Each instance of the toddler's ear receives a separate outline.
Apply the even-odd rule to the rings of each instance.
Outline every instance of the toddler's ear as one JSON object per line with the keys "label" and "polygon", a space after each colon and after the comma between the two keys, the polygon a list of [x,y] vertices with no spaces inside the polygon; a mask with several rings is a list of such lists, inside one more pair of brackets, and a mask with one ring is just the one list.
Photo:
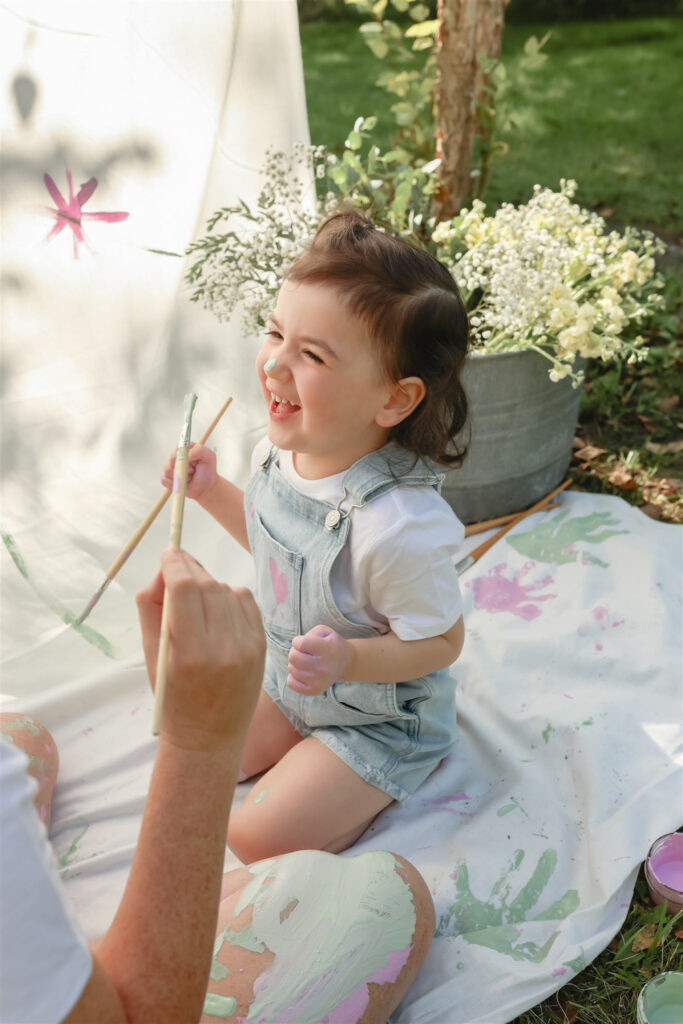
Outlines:
{"label": "toddler's ear", "polygon": [[379,426],[390,428],[398,424],[413,412],[425,396],[426,388],[423,381],[417,376],[403,378],[395,383],[389,399],[376,416],[376,421]]}

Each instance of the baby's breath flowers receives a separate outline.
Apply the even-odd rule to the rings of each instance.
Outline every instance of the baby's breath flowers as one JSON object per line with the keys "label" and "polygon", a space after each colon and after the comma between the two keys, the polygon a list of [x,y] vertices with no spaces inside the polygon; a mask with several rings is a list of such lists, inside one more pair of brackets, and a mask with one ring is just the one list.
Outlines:
{"label": "baby's breath flowers", "polygon": [[438,223],[432,235],[438,255],[451,270],[461,288],[469,309],[473,345],[488,352],[535,349],[550,359],[550,378],[555,381],[567,376],[578,377],[574,363],[577,357],[609,360],[617,356],[634,362],[640,356],[642,341],[636,330],[660,301],[661,277],[656,273],[654,255],[665,247],[649,233],[627,228],[623,235],[606,229],[604,219],[573,204],[576,182],[562,179],[559,193],[535,185],[533,197],[526,205],[503,204],[493,216],[485,216],[485,204],[477,200],[454,219]]}
{"label": "baby's breath flowers", "polygon": [[462,290],[469,313],[473,346],[485,353],[534,349],[549,359],[549,375],[554,382],[568,376],[579,382],[578,358],[638,360],[643,352],[638,329],[660,303],[661,276],[656,273],[654,256],[665,248],[651,233],[628,228],[622,233],[607,230],[603,218],[573,203],[577,182],[562,179],[558,193],[537,185],[527,205],[504,204],[491,216],[485,216],[485,204],[478,199],[452,219],[434,225],[428,214],[429,197],[438,185],[438,160],[419,169],[397,168],[371,144],[374,119],[358,118],[341,159],[321,146],[296,145],[291,154],[268,150],[262,173],[265,182],[253,208],[243,201],[221,208],[208,220],[208,233],[188,248],[190,268],[185,279],[193,286],[192,301],[200,301],[223,321],[239,306],[245,331],[254,335],[265,325],[286,270],[304,250],[322,220],[344,202],[365,209],[380,229],[404,236],[432,251],[451,271]]}
{"label": "baby's breath flowers", "polygon": [[326,175],[326,148],[296,144],[291,154],[268,149],[262,172],[264,183],[253,209],[243,200],[214,212],[207,225],[208,234],[187,248],[192,261],[185,280],[193,287],[192,301],[200,301],[222,321],[228,319],[239,304],[246,333],[257,333],[264,325],[274,305],[284,272],[304,249],[325,214],[326,202],[317,198],[312,180]]}

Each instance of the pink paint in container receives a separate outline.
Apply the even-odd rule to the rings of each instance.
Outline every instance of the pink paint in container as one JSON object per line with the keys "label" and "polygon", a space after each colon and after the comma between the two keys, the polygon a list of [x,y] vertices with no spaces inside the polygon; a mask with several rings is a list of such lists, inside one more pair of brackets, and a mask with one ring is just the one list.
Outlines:
{"label": "pink paint in container", "polygon": [[655,841],[650,850],[645,863],[645,875],[653,901],[658,905],[665,904],[669,912],[677,912],[683,909],[683,833],[675,832],[661,837]]}

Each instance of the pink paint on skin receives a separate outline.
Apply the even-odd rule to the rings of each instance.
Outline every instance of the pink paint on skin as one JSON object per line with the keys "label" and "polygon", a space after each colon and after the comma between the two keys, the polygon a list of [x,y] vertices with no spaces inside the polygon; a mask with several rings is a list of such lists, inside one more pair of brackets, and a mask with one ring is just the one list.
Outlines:
{"label": "pink paint on skin", "polygon": [[387,955],[387,963],[384,968],[380,968],[373,972],[371,978],[357,989],[328,1015],[324,1019],[320,1024],[348,1024],[359,1021],[367,1009],[370,996],[368,984],[373,983],[380,984],[393,983],[406,963],[412,947],[411,943],[405,950],[393,952]]}
{"label": "pink paint on skin", "polygon": [[530,621],[540,616],[542,610],[538,607],[538,603],[555,598],[555,594],[535,594],[534,591],[553,582],[552,577],[548,576],[533,583],[524,585],[519,582],[535,564],[528,562],[510,578],[503,575],[503,570],[508,567],[504,564],[499,564],[486,576],[479,577],[467,585],[473,587],[475,608],[493,613],[500,612],[508,612],[520,616],[526,621]]}

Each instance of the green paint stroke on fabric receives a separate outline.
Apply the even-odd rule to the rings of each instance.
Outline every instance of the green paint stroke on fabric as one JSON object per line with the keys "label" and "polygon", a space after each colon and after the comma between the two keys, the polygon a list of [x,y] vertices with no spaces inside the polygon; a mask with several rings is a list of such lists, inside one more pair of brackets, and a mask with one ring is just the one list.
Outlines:
{"label": "green paint stroke on fabric", "polygon": [[526,817],[530,816],[516,799],[513,796],[510,803],[498,809],[497,814],[498,817],[502,817],[515,810],[520,810]]}
{"label": "green paint stroke on fabric", "polygon": [[[550,882],[557,865],[557,852],[551,848],[542,853],[528,882],[520,887],[516,896],[511,898],[513,887],[511,877],[519,871],[525,858],[525,852],[518,849],[501,876],[494,884],[487,899],[480,899],[475,896],[470,886],[467,862],[463,860],[458,863],[452,876],[455,883],[456,899],[448,910],[440,917],[435,937],[454,937],[460,935],[469,943],[493,949],[518,961],[540,962],[545,959],[559,932],[554,930],[541,944],[524,939],[523,923],[563,920],[580,906],[577,890],[568,890],[545,911],[531,915]],[[534,937],[539,934],[535,928]]]}
{"label": "green paint stroke on fabric", "polygon": [[549,740],[550,733],[555,731],[551,724],[549,722],[546,727],[543,731],[542,734],[545,744],[547,744]]}
{"label": "green paint stroke on fabric", "polygon": [[203,1009],[204,1014],[222,1019],[226,1019],[234,1014],[237,1008],[237,1002],[233,997],[229,997],[213,994],[207,994],[205,998]]}
{"label": "green paint stroke on fabric", "polygon": [[33,578],[12,536],[7,532],[0,530],[0,536],[18,570],[35,593],[66,625],[71,627],[75,630],[89,643],[96,647],[106,656],[112,658],[116,656],[114,647],[104,636],[87,625],[75,625],[77,616]]}
{"label": "green paint stroke on fabric", "polygon": [[609,513],[592,513],[586,516],[567,519],[569,512],[568,508],[551,518],[545,518],[531,530],[521,534],[515,532],[506,536],[507,543],[520,553],[539,562],[562,564],[581,561],[582,564],[592,564],[607,568],[609,563],[576,547],[580,543],[600,544],[616,535],[630,533],[627,529],[613,529],[620,525],[620,520],[616,519]]}
{"label": "green paint stroke on fabric", "polygon": [[73,862],[78,845],[90,826],[86,824],[80,833],[75,837],[66,853],[60,856],[58,862],[61,869],[68,866]]}
{"label": "green paint stroke on fabric", "polygon": [[[368,981],[384,982],[395,979],[409,954],[417,920],[410,888],[398,872],[398,863],[390,853],[371,852],[344,859],[319,851],[301,851],[275,859],[267,860],[249,867],[253,880],[243,889],[233,911],[232,922],[249,907],[253,908],[250,933],[272,953],[274,958],[254,984],[254,998],[244,1022],[347,1020],[334,1014],[333,1008],[352,1001],[356,1021],[369,999]],[[228,942],[235,933],[227,930],[222,934]]]}

